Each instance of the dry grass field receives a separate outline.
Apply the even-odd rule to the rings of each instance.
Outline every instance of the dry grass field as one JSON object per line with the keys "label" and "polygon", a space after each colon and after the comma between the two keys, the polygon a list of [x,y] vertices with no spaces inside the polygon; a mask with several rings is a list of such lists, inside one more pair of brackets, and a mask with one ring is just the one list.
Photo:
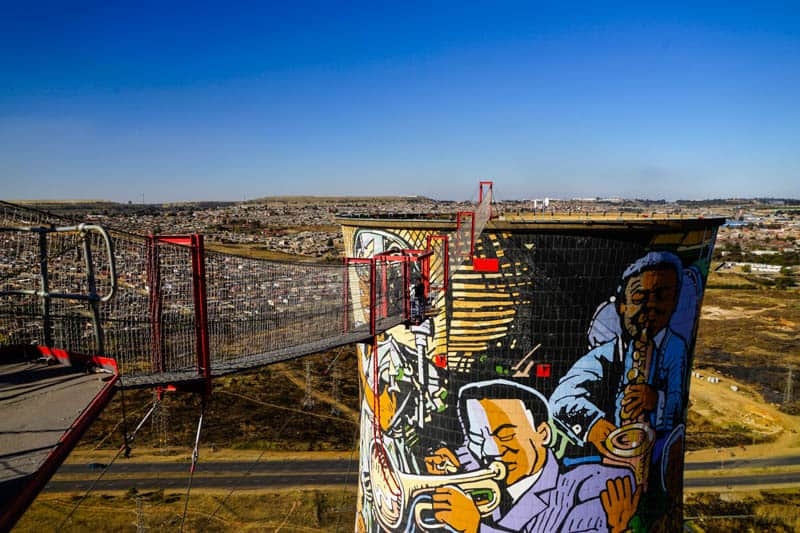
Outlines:
{"label": "dry grass field", "polygon": [[37,533],[52,531],[80,533],[90,531],[117,532],[155,531],[218,532],[271,532],[294,533],[343,532],[352,531],[355,518],[355,488],[323,489],[308,488],[277,491],[264,490],[241,492],[230,498],[226,491],[196,491],[192,493],[189,504],[185,506],[185,493],[159,491],[136,493],[93,494],[76,505],[83,495],[57,494],[43,493],[13,531]]}
{"label": "dry grass field", "polygon": [[800,292],[796,290],[755,289],[749,290],[723,288],[728,284],[738,284],[742,279],[736,275],[711,275],[704,301],[695,352],[694,370],[702,375],[719,377],[719,384],[693,377],[690,390],[689,450],[712,449],[723,446],[747,446],[756,443],[773,443],[772,450],[764,453],[771,455],[793,449],[798,452],[797,445],[800,417],[792,416],[800,414],[800,361]]}

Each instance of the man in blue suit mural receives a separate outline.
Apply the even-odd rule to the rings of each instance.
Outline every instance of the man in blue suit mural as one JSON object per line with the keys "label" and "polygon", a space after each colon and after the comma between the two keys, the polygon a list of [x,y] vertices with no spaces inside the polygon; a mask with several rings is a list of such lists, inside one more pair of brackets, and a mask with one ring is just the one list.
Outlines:
{"label": "man in blue suit mural", "polygon": [[680,259],[672,253],[656,251],[647,254],[632,264],[624,271],[614,302],[620,323],[619,336],[606,341],[582,356],[562,378],[549,399],[554,418],[577,445],[591,444],[603,457],[614,459],[613,435],[627,428],[638,427],[650,441],[642,444],[641,468],[637,475],[637,482],[647,488],[651,457],[660,458],[662,444],[674,429],[682,423],[685,416],[688,374],[687,341],[669,325],[678,306],[683,270]]}
{"label": "man in blue suit mural", "polygon": [[603,443],[610,433],[625,422],[645,418],[656,432],[667,433],[682,421],[685,404],[686,382],[688,378],[686,341],[668,326],[677,305],[682,273],[681,261],[670,252],[651,252],[629,266],[623,274],[615,302],[621,324],[621,335],[599,346],[580,358],[560,381],[550,398],[553,415],[579,444],[590,442],[604,452]]}
{"label": "man in blue suit mural", "polygon": [[468,384],[460,389],[457,406],[459,419],[466,438],[466,445],[454,454],[441,450],[426,461],[431,472],[435,471],[437,463],[443,461],[469,471],[497,462],[504,464],[506,475],[501,485],[500,506],[489,516],[482,516],[473,498],[454,485],[439,488],[432,494],[434,518],[452,531],[465,532],[522,532],[625,531],[637,505],[639,495],[630,469],[597,464],[581,465],[564,472],[550,447],[552,438],[547,401],[538,391],[511,381],[499,379]]}

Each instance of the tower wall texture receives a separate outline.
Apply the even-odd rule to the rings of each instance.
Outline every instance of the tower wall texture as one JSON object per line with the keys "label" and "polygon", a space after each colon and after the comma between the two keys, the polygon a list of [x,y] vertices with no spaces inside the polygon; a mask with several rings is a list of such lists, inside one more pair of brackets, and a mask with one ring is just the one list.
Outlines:
{"label": "tower wall texture", "polygon": [[[688,390],[699,312],[719,219],[491,222],[475,242],[475,257],[497,260],[497,268],[474,269],[481,262],[469,261],[451,273],[445,290],[443,258],[437,251],[431,259],[430,299],[433,312],[419,324],[394,328],[360,349],[359,366],[362,387],[359,497],[356,529],[360,531],[422,531],[445,525],[457,531],[675,531],[682,528],[682,482]],[[366,257],[385,251],[426,248],[427,237],[453,231],[446,222],[357,219],[342,220],[347,256]]]}

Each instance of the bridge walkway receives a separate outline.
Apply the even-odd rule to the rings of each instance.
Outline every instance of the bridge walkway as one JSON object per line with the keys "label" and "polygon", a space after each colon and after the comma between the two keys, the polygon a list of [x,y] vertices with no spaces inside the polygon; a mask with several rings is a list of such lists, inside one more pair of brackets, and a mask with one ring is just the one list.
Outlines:
{"label": "bridge walkway", "polygon": [[202,235],[176,236],[143,236],[87,224],[77,224],[48,214],[4,203],[0,207],[0,346],[42,345],[84,355],[97,355],[114,359],[120,376],[118,386],[128,388],[179,384],[221,376],[353,343],[369,341],[375,334],[408,321],[408,278],[420,254],[360,260],[346,260],[341,264],[275,261],[205,250]]}

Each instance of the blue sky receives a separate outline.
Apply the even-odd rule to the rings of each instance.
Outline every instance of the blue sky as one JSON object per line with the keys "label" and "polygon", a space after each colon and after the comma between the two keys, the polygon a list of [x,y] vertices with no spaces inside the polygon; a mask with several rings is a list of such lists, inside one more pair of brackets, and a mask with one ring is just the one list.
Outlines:
{"label": "blue sky", "polygon": [[493,179],[497,199],[616,196],[667,200],[767,196],[800,198],[800,3],[505,2],[152,2],[113,7],[111,2],[0,2],[0,182],[2,199],[99,199],[140,202],[249,199],[273,195],[424,195],[442,199],[475,199],[479,179]]}

